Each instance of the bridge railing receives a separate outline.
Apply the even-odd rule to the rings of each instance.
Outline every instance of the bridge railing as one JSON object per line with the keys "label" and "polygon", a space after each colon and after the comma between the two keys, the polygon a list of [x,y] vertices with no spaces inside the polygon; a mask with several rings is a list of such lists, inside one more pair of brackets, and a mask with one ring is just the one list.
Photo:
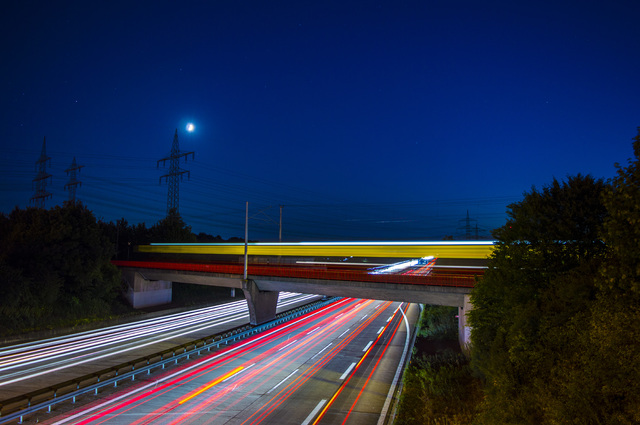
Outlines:
{"label": "bridge railing", "polygon": [[[248,274],[249,278],[255,279],[261,276],[327,280],[356,281],[438,286],[473,287],[479,275],[464,273],[456,274],[450,273],[446,274],[436,273],[424,276],[400,274],[372,274],[365,270],[355,270],[327,269],[312,267],[274,265],[250,265],[248,267]],[[113,260],[113,264],[120,267],[127,267],[212,273],[243,276],[243,264],[220,264],[144,261],[135,261]]]}

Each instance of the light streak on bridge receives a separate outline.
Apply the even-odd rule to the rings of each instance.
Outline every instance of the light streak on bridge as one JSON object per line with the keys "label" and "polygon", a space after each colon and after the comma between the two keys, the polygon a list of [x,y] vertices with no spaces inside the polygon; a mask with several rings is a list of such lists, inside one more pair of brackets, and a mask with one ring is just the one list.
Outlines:
{"label": "light streak on bridge", "polygon": [[[357,241],[355,242],[297,242],[285,243],[253,242],[247,243],[248,254],[255,256],[331,257],[401,258],[420,258],[430,256],[441,258],[472,259],[485,259],[493,252],[494,241],[401,241],[365,242]],[[137,247],[138,252],[148,253],[230,255],[243,255],[245,243],[213,243],[209,244],[195,243],[155,243],[148,245],[142,245]]]}

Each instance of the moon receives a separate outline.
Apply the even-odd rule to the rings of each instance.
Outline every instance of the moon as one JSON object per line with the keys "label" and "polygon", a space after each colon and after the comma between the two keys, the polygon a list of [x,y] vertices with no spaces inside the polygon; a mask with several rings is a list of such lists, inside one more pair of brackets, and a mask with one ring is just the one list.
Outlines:
{"label": "moon", "polygon": [[188,123],[186,126],[186,130],[189,132],[193,132],[195,129],[195,125],[192,123]]}

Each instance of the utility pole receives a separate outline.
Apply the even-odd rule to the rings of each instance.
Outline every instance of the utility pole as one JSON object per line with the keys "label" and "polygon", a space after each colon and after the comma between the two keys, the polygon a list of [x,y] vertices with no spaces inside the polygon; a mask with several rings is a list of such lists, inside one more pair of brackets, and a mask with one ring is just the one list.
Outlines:
{"label": "utility pole", "polygon": [[281,244],[282,240],[282,219],[283,205],[280,205],[280,209],[279,232],[279,241]]}
{"label": "utility pole", "polygon": [[48,161],[50,167],[51,165],[50,160],[52,159],[46,155],[46,136],[43,140],[42,148],[40,157],[36,162],[37,174],[33,181],[36,185],[36,191],[34,195],[30,200],[34,202],[36,208],[44,208],[46,199],[53,196],[51,193],[46,191],[46,184],[47,180],[52,178],[52,175],[46,172],[46,165]]}
{"label": "utility pole", "polygon": [[160,182],[161,184],[163,177],[168,184],[167,209],[167,216],[174,214],[179,215],[179,183],[185,173],[190,179],[190,171],[180,169],[179,164],[180,158],[184,157],[186,163],[188,155],[191,155],[194,160],[194,152],[181,152],[179,149],[178,134],[176,128],[170,155],[157,161],[157,168],[162,161],[164,166],[166,165],[166,161],[170,161],[169,173],[164,175],[160,176]]}
{"label": "utility pole", "polygon": [[64,186],[64,190],[69,189],[69,203],[75,204],[76,198],[76,190],[77,186],[81,186],[81,181],[77,180],[76,175],[76,171],[81,171],[79,170],[85,166],[82,165],[78,166],[76,162],[76,158],[74,156],[71,166],[64,171],[70,176],[69,182]]}

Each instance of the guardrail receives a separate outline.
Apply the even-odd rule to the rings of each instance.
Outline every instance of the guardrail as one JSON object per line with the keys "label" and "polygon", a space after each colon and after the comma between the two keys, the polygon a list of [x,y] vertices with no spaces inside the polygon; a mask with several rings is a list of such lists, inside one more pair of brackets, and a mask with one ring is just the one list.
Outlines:
{"label": "guardrail", "polygon": [[50,412],[53,405],[71,400],[74,404],[78,396],[92,392],[97,395],[100,388],[108,386],[117,387],[118,383],[124,380],[135,381],[135,376],[143,373],[149,375],[153,369],[159,368],[164,369],[167,364],[172,363],[176,364],[181,360],[187,360],[194,355],[199,355],[204,350],[211,351],[212,348],[217,348],[256,334],[334,302],[336,298],[326,299],[279,314],[275,320],[254,327],[247,325],[230,330],[222,334],[200,339],[187,343],[124,363],[90,374],[22,395],[8,399],[0,401],[0,424],[6,424],[12,421],[22,424],[24,417],[43,410]]}
{"label": "guardrail", "polygon": [[[249,264],[248,269],[248,276],[252,279],[257,279],[261,276],[327,280],[355,281],[440,286],[465,287],[473,287],[478,276],[482,275],[482,273],[436,274],[424,276],[395,274],[371,274],[364,270],[342,270],[307,267],[256,265]],[[242,276],[244,272],[242,264],[222,264],[190,263],[147,261],[136,261],[112,260],[113,264],[120,267],[127,267],[212,273],[237,275]]]}

